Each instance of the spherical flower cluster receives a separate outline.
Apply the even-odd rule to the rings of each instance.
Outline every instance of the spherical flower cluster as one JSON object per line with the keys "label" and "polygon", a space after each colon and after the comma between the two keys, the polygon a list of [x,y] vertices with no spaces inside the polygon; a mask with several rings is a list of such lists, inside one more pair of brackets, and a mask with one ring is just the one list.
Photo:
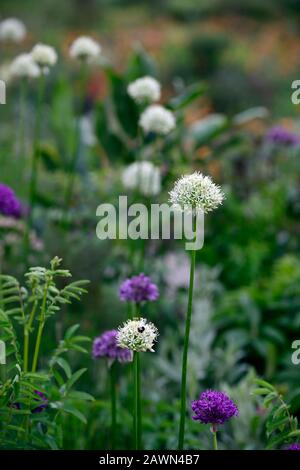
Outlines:
{"label": "spherical flower cluster", "polygon": [[34,62],[43,69],[47,69],[48,67],[53,66],[56,64],[57,60],[57,54],[54,48],[51,46],[39,43],[33,47],[31,54]]}
{"label": "spherical flower cluster", "polygon": [[191,175],[186,175],[177,180],[172,191],[170,191],[170,202],[178,208],[182,210],[202,210],[207,213],[215,209],[220,205],[221,205],[224,199],[224,194],[219,186],[214,183],[210,177],[206,176],[199,172],[195,172]]}
{"label": "spherical flower cluster", "polygon": [[144,77],[140,78],[129,84],[127,90],[129,95],[138,103],[149,103],[154,102],[159,100],[161,95],[161,86],[159,82],[154,78],[149,76]]}
{"label": "spherical flower cluster", "polygon": [[40,74],[40,69],[37,64],[33,60],[32,55],[27,53],[22,53],[15,58],[12,63],[10,69],[12,77],[23,78],[37,78]]}
{"label": "spherical flower cluster", "polygon": [[46,409],[48,405],[48,400],[46,396],[41,392],[37,390],[34,391],[34,392],[37,396],[36,401],[38,402],[38,406],[37,406],[31,410],[33,414],[34,413],[40,413]]}
{"label": "spherical flower cluster", "polygon": [[160,169],[152,164],[151,162],[145,161],[140,162],[136,162],[131,164],[123,171],[122,176],[122,182],[125,188],[132,190],[138,190],[142,194],[146,196],[153,196],[159,194],[161,187],[161,180]]}
{"label": "spherical flower cluster", "polygon": [[142,273],[137,276],[127,279],[121,284],[119,291],[120,299],[123,301],[132,301],[138,303],[149,301],[155,301],[159,297],[159,293],[158,288],[156,284],[152,283],[150,278]]}
{"label": "spherical flower cluster", "polygon": [[18,218],[21,216],[22,212],[22,208],[21,203],[17,198],[15,195],[14,191],[9,187],[1,183],[0,184],[0,213],[6,216],[15,217],[13,218]]}
{"label": "spherical flower cluster", "polygon": [[139,124],[142,128],[145,133],[153,132],[161,135],[165,135],[172,131],[176,127],[176,122],[175,117],[173,113],[162,106],[158,105],[151,105],[144,110],[140,117]]}
{"label": "spherical flower cluster", "polygon": [[292,146],[299,145],[300,143],[300,136],[290,131],[284,127],[282,126],[275,126],[270,129],[269,130],[266,136],[266,140],[275,144],[286,146]]}
{"label": "spherical flower cluster", "polygon": [[194,413],[193,419],[199,421],[204,424],[220,425],[224,423],[234,416],[238,416],[238,409],[235,403],[224,393],[219,391],[211,390],[206,391],[202,392],[198,400],[193,401],[191,406]]}
{"label": "spherical flower cluster", "polygon": [[154,352],[153,347],[158,335],[158,331],[154,324],[149,322],[143,318],[135,318],[124,323],[122,327],[119,328],[117,337],[117,341],[118,345],[122,348],[127,348],[133,351],[138,352],[144,352],[148,351]]}
{"label": "spherical flower cluster", "polygon": [[26,34],[26,28],[23,22],[16,18],[9,18],[0,22],[0,40],[7,41],[20,42],[25,38]]}
{"label": "spherical flower cluster", "polygon": [[104,357],[111,360],[116,360],[121,363],[131,362],[133,358],[132,351],[126,348],[122,348],[117,345],[117,340],[118,330],[109,330],[104,333],[100,336],[96,338],[93,343],[93,348],[92,353],[94,358]]}
{"label": "spherical flower cluster", "polygon": [[95,58],[99,55],[101,51],[101,47],[95,40],[90,37],[86,36],[81,36],[74,40],[70,47],[70,57],[84,61],[89,61]]}
{"label": "spherical flower cluster", "polygon": [[293,450],[300,451],[300,443],[294,443],[290,444],[287,448],[286,446],[286,450]]}

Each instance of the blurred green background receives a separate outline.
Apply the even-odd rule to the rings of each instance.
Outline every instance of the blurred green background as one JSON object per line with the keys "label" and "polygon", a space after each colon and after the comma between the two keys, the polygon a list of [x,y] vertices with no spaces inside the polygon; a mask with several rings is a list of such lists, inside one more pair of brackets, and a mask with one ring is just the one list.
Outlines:
{"label": "blurred green background", "polygon": [[[205,245],[198,258],[194,322],[191,341],[189,390],[191,400],[205,387],[222,387],[239,401],[241,419],[229,425],[228,433],[224,433],[221,447],[247,449],[264,448],[263,415],[256,398],[249,398],[254,370],[278,386],[290,401],[293,413],[300,414],[299,368],[291,364],[291,343],[300,333],[300,278],[299,239],[300,149],[266,144],[264,137],[270,126],[278,123],[296,134],[299,130],[299,107],[291,103],[291,82],[300,77],[300,3],[296,0],[169,0],[161,1],[57,0],[1,0],[1,18],[16,16],[24,21],[30,33],[20,50],[29,50],[38,41],[48,43],[58,48],[61,66],[50,79],[44,125],[52,130],[43,137],[43,168],[40,184],[41,194],[36,229],[44,248],[33,256],[32,262],[44,264],[54,255],[63,256],[65,267],[71,270],[75,279],[91,279],[89,294],[81,303],[63,311],[57,323],[52,325],[44,355],[56,343],[67,325],[79,322],[84,333],[93,337],[119,324],[126,317],[125,308],[118,298],[118,285],[132,269],[132,250],[123,243],[100,242],[95,235],[95,209],[101,201],[114,201],[122,191],[119,180],[120,167],[133,159],[131,153],[104,131],[98,114],[97,137],[105,148],[104,153],[95,148],[87,149],[86,157],[90,170],[83,167],[76,186],[75,222],[65,236],[55,224],[55,215],[64,181],[64,174],[61,166],[68,151],[68,125],[71,114],[72,95],[68,80],[74,79],[76,92],[76,71],[69,72],[68,46],[77,35],[90,34],[101,43],[104,55],[127,82],[136,64],[157,74],[163,85],[163,99],[167,100],[181,89],[197,81],[205,82],[206,93],[185,110],[181,125],[187,127],[211,115],[221,114],[221,127],[210,121],[189,156],[177,140],[166,147],[164,190],[162,200],[167,200],[167,192],[177,176],[198,169],[210,174],[227,190],[227,200],[223,207],[208,220]],[[179,244],[161,242],[147,247],[144,270],[159,284],[161,295],[158,304],[146,306],[145,315],[159,325],[160,339],[157,356],[144,357],[143,373],[146,442],[148,448],[174,448],[177,436],[179,375],[187,288],[187,258]],[[67,436],[64,448],[106,448],[109,405],[104,364],[73,356],[73,364],[88,366],[82,388],[96,396],[97,401],[82,411],[89,416],[88,429],[71,417],[66,420]],[[26,172],[20,163],[11,158],[18,101],[16,89],[13,84],[8,90],[8,107],[1,109],[0,150],[1,182],[9,183],[23,200],[27,197]],[[86,94],[86,106],[97,114],[100,110],[95,103],[105,102],[112,89],[106,74],[92,71]],[[122,402],[119,439],[121,447],[130,440],[131,419],[126,396],[128,384],[121,379]],[[199,424],[189,421],[186,442],[195,449],[209,446],[209,432],[199,440]],[[13,249],[6,269],[20,277],[23,272]],[[36,96],[31,88],[27,119],[30,123]],[[254,116],[243,124],[240,113],[250,108]],[[11,50],[2,51],[1,63],[11,57]],[[262,107],[263,119],[252,110]]]}

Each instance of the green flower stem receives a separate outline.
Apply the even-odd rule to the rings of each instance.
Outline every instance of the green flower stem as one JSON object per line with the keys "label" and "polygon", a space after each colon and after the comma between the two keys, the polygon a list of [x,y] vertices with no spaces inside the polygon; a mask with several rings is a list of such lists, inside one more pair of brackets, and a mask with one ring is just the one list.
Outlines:
{"label": "green flower stem", "polygon": [[44,327],[45,322],[41,321],[40,322],[37,335],[37,336],[35,348],[33,361],[32,366],[32,372],[36,372],[38,360],[39,352],[41,343],[42,335]]}
{"label": "green flower stem", "polygon": [[45,78],[42,73],[39,78],[38,90],[37,109],[35,119],[35,124],[34,133],[32,154],[31,165],[31,170],[29,186],[29,203],[27,223],[24,240],[25,240],[24,249],[25,265],[28,265],[28,260],[30,245],[30,231],[32,227],[33,223],[33,211],[35,206],[36,198],[36,192],[38,177],[39,149],[39,143],[41,127],[42,115],[42,107],[45,88]]}
{"label": "green flower stem", "polygon": [[116,401],[117,397],[116,382],[116,365],[117,364],[113,363],[110,368],[109,373],[110,371],[110,384],[111,388],[110,392],[111,398],[111,449],[115,451],[116,445],[116,436],[117,414],[117,410],[116,405],[117,405]]}
{"label": "green flower stem", "polygon": [[37,106],[36,119],[35,124],[33,149],[31,167],[31,172],[29,194],[29,228],[31,228],[32,222],[32,212],[35,204],[36,196],[36,189],[38,178],[38,172],[39,148],[38,146],[40,137],[42,114],[42,105],[44,96],[45,86],[45,78],[42,73],[39,79],[39,84]]}
{"label": "green flower stem", "polygon": [[185,328],[185,332],[183,354],[182,365],[181,388],[181,395],[180,418],[179,434],[178,445],[178,449],[182,451],[184,444],[185,425],[186,413],[186,393],[187,371],[187,366],[189,343],[189,339],[191,322],[192,308],[193,297],[194,277],[195,270],[196,250],[192,250],[191,256],[190,275],[189,286],[187,315]]}
{"label": "green flower stem", "polygon": [[[25,133],[26,111],[26,107],[27,85],[27,80],[23,79],[20,83],[19,109],[19,142],[18,153],[21,158],[25,156]],[[22,168],[22,165],[19,165],[20,168]]]}
{"label": "green flower stem", "polygon": [[82,62],[80,73],[80,85],[81,87],[79,105],[78,110],[76,114],[75,127],[75,144],[73,154],[68,171],[68,180],[66,188],[65,199],[65,211],[67,215],[72,199],[75,180],[75,172],[78,160],[80,150],[81,142],[81,136],[80,121],[82,109],[81,108],[84,103],[85,90],[86,80],[86,65]]}
{"label": "green flower stem", "polygon": [[134,420],[134,450],[141,450],[141,407],[140,384],[140,362],[139,353],[135,351],[133,360],[134,376],[134,414],[133,412]]}
{"label": "green flower stem", "polygon": [[29,344],[30,334],[35,315],[38,303],[35,301],[32,308],[29,319],[28,323],[24,325],[24,372],[28,372],[29,354]]}
{"label": "green flower stem", "polygon": [[39,325],[36,342],[32,366],[32,372],[35,372],[37,368],[39,353],[41,342],[44,327],[46,320],[46,307],[47,297],[49,285],[50,280],[46,283],[43,298],[40,315]]}
{"label": "green flower stem", "polygon": [[213,442],[214,450],[218,450],[217,435],[217,431],[213,431]]}

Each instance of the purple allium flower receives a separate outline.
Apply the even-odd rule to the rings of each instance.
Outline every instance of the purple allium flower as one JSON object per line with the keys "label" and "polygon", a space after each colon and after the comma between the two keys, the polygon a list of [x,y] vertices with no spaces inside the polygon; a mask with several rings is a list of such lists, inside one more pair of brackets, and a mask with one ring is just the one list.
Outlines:
{"label": "purple allium flower", "polygon": [[133,358],[133,354],[131,350],[124,348],[119,347],[117,344],[117,330],[109,330],[104,333],[100,336],[96,338],[93,343],[93,347],[92,354],[94,358],[105,357],[112,360],[116,360],[121,363],[131,362]]}
{"label": "purple allium flower", "polygon": [[266,139],[271,142],[275,144],[287,146],[292,146],[300,144],[300,136],[290,131],[282,126],[275,126],[271,128],[270,128],[268,132],[267,131]]}
{"label": "purple allium flower", "polygon": [[238,416],[238,409],[235,403],[224,393],[219,391],[211,390],[206,391],[202,392],[198,400],[193,401],[191,406],[194,413],[193,419],[198,420],[202,423],[216,425],[223,424],[233,416]]}
{"label": "purple allium flower", "polygon": [[290,444],[287,448],[286,446],[286,450],[293,450],[300,451],[300,443],[294,443]]}
{"label": "purple allium flower", "polygon": [[37,396],[38,397],[34,400],[38,402],[38,406],[32,409],[31,412],[34,413],[40,413],[46,409],[48,405],[48,400],[46,396],[41,392],[37,390],[34,391],[34,392]]}
{"label": "purple allium flower", "polygon": [[4,184],[0,183],[0,213],[6,216],[9,216],[17,218],[21,217],[22,211],[22,207],[20,202],[15,195],[14,191],[9,187]]}
{"label": "purple allium flower", "polygon": [[159,293],[158,288],[155,284],[151,282],[150,278],[142,273],[132,277],[125,280],[121,285],[119,291],[119,296],[122,301],[133,301],[137,303],[148,301],[154,301],[158,299]]}

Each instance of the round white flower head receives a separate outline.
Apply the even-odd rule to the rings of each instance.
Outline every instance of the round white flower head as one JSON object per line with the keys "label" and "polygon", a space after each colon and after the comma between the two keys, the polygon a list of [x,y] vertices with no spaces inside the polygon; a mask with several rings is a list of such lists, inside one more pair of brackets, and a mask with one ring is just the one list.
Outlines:
{"label": "round white flower head", "polygon": [[34,61],[34,62],[42,68],[47,68],[47,67],[55,65],[57,61],[57,54],[54,48],[51,46],[39,43],[33,47],[31,54]]}
{"label": "round white flower head", "polygon": [[7,41],[20,42],[25,38],[26,34],[26,28],[23,22],[16,18],[9,18],[0,22],[0,40]]}
{"label": "round white flower head", "polygon": [[32,55],[27,53],[22,53],[15,58],[11,64],[10,68],[12,77],[25,78],[25,77],[29,78],[37,78],[40,74],[40,69],[37,64],[33,60]]}
{"label": "round white flower head", "polygon": [[221,205],[224,199],[224,194],[220,187],[214,183],[209,176],[205,176],[199,172],[195,172],[191,175],[186,175],[177,180],[172,191],[170,191],[170,202],[182,210],[203,210],[205,214],[215,209],[220,205]]}
{"label": "round white flower head", "polygon": [[143,129],[145,133],[154,132],[162,135],[166,135],[175,128],[176,124],[175,117],[173,113],[162,106],[158,105],[151,105],[144,110],[140,117],[139,124]]}
{"label": "round white flower head", "polygon": [[122,182],[125,188],[133,190],[138,190],[142,194],[147,196],[156,195],[160,192],[161,188],[161,179],[160,172],[159,168],[155,166],[150,162],[146,161],[136,162],[131,164],[123,171],[122,176]]}
{"label": "round white flower head", "polygon": [[70,47],[70,57],[78,59],[84,61],[89,61],[97,57],[101,52],[101,47],[95,40],[90,37],[86,36],[81,36],[74,40]]}
{"label": "round white flower head", "polygon": [[127,348],[133,351],[140,352],[144,352],[149,351],[154,352],[153,347],[157,339],[158,335],[158,331],[155,325],[149,322],[143,318],[135,318],[126,322],[118,329],[117,342],[118,346],[123,348]]}
{"label": "round white flower head", "polygon": [[143,102],[149,103],[154,102],[159,100],[161,95],[161,86],[159,82],[154,78],[149,76],[145,76],[136,80],[129,84],[127,89],[128,93],[136,102],[141,103],[145,103]]}

